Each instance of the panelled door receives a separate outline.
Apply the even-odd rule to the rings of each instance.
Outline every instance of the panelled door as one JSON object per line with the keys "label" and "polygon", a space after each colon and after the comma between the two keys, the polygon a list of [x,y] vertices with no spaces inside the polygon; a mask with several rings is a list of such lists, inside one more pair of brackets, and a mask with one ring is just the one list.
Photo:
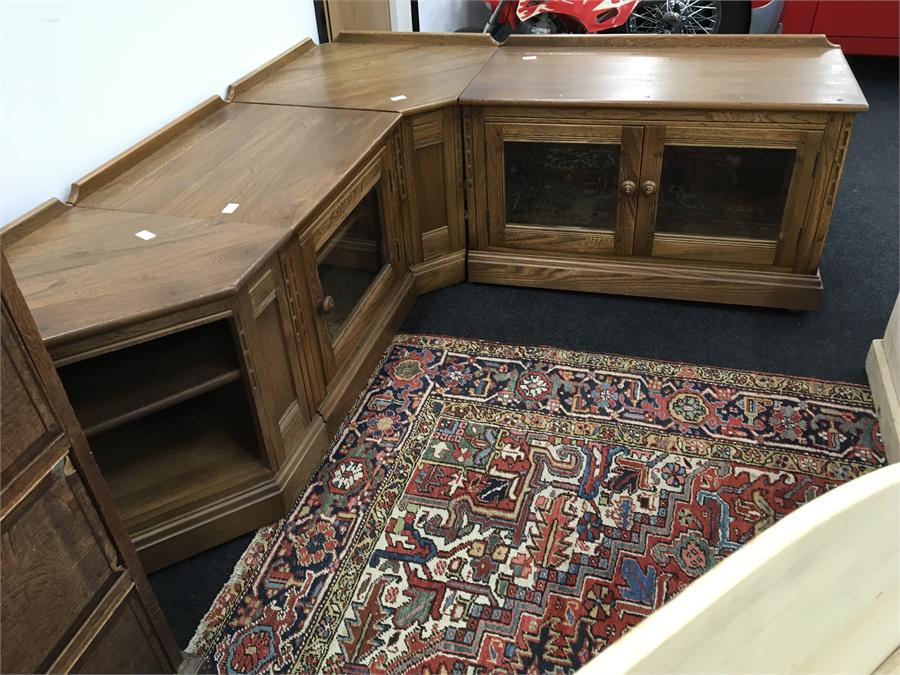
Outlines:
{"label": "panelled door", "polygon": [[649,126],[645,126],[634,249],[635,255],[781,267],[792,267],[800,233],[806,217],[808,195],[822,133],[803,130],[746,129],[709,126]]}
{"label": "panelled door", "polygon": [[585,254],[631,254],[637,202],[637,193],[643,132],[643,126],[489,122],[485,125],[489,239],[490,247],[558,251]]}

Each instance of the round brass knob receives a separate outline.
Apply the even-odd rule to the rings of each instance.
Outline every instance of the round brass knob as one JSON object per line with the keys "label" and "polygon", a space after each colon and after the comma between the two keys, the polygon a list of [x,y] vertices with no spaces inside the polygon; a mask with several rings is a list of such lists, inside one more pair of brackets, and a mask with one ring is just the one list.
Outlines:
{"label": "round brass knob", "polygon": [[635,193],[637,189],[637,185],[634,181],[626,180],[621,185],[621,191],[626,195],[631,195]]}
{"label": "round brass knob", "polygon": [[643,182],[641,186],[641,190],[645,196],[649,196],[653,195],[657,189],[657,184],[653,181],[648,181]]}
{"label": "round brass knob", "polygon": [[320,309],[321,313],[325,315],[330,314],[334,310],[335,306],[335,302],[333,297],[329,295],[322,298],[320,302]]}

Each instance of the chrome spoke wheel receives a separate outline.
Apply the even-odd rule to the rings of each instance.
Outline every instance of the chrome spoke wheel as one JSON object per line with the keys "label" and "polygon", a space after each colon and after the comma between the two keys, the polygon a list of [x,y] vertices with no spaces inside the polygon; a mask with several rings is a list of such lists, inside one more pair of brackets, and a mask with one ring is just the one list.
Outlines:
{"label": "chrome spoke wheel", "polygon": [[634,9],[627,23],[628,33],[663,33],[710,34],[719,33],[722,13],[722,0],[643,0]]}

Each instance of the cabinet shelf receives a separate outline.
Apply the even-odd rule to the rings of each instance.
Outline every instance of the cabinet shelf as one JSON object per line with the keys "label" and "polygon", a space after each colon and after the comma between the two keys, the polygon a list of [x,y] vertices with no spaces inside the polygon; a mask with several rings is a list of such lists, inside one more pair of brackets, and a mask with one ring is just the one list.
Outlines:
{"label": "cabinet shelf", "polygon": [[107,481],[115,503],[132,535],[168,519],[271,479],[272,473],[260,457],[258,442],[241,383],[232,383],[178,405],[98,435],[92,441],[94,454]]}
{"label": "cabinet shelf", "polygon": [[239,380],[241,375],[226,322],[220,321],[60,368],[59,372],[76,413],[86,434],[91,438]]}

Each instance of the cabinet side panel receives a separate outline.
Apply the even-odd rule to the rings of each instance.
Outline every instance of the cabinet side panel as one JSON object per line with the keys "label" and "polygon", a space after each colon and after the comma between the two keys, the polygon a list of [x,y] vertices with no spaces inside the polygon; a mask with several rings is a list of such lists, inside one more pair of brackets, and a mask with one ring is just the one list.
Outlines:
{"label": "cabinet side panel", "polygon": [[4,672],[37,672],[49,666],[51,657],[58,653],[87,615],[103,589],[107,588],[114,577],[112,544],[91,507],[86,491],[76,472],[66,477],[66,460],[60,460],[56,467],[38,483],[24,500],[2,522],[2,564],[0,580],[3,590],[3,607],[0,633],[3,646],[0,668]]}
{"label": "cabinet side panel", "polygon": [[97,636],[87,648],[71,672],[80,673],[162,673],[169,672],[164,653],[161,646],[157,640],[148,617],[136,595],[132,592],[125,599]]}

